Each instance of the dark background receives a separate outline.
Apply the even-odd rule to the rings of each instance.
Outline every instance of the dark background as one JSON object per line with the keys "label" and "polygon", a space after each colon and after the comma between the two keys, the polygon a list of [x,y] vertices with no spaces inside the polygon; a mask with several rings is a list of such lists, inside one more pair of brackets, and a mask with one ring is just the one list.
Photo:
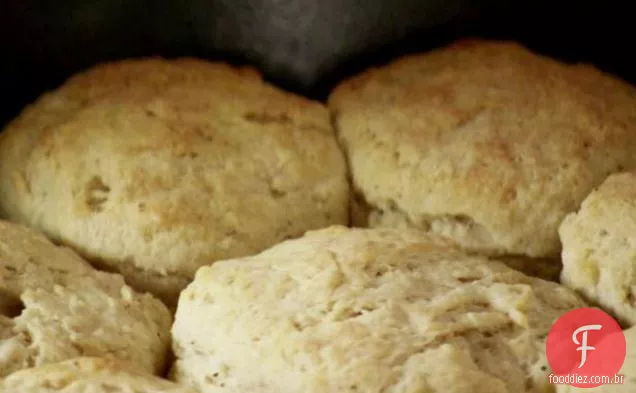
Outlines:
{"label": "dark background", "polygon": [[71,74],[100,61],[142,56],[196,56],[258,66],[270,80],[287,89],[322,100],[337,81],[370,65],[383,63],[400,54],[431,49],[461,37],[476,36],[516,40],[539,52],[565,60],[590,62],[631,82],[636,82],[636,62],[632,57],[634,32],[629,1],[544,1],[520,2],[501,0],[174,0],[0,0],[0,96],[0,124],[16,115],[19,110],[44,90],[55,87]]}

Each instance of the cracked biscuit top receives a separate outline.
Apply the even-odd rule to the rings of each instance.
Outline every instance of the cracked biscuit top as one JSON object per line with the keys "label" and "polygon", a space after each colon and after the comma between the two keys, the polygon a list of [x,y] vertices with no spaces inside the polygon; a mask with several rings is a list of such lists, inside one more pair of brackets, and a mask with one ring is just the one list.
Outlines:
{"label": "cracked biscuit top", "polygon": [[[140,294],[126,285],[121,275],[97,271],[70,249],[54,245],[43,235],[27,227],[0,220],[0,380],[13,372],[55,363],[82,356],[92,356],[127,362],[140,371],[151,374],[161,374],[165,369],[169,359],[171,314],[163,303],[149,294]],[[24,393],[23,389],[14,389],[14,393]]]}
{"label": "cracked biscuit top", "polygon": [[80,357],[74,359],[19,371],[0,381],[0,393],[196,393],[187,387],[178,385],[153,375],[131,370],[130,364],[109,359],[90,357]]}
{"label": "cracked biscuit top", "polygon": [[286,241],[252,257],[222,261],[198,271],[195,279],[184,291],[180,299],[172,331],[176,360],[172,373],[173,378],[204,393],[380,393],[384,392],[521,393],[553,392],[547,377],[550,373],[545,356],[545,338],[555,320],[564,313],[586,305],[574,292],[557,284],[530,277],[483,257],[469,257],[446,239],[413,231],[386,229],[352,229],[333,227],[310,232],[300,239]]}
{"label": "cracked biscuit top", "polygon": [[626,172],[611,175],[583,201],[579,210],[567,216],[563,221],[559,229],[560,238],[563,245],[562,259],[563,267],[560,279],[563,284],[579,292],[585,297],[611,314],[625,326],[636,326],[636,172]]}
{"label": "cracked biscuit top", "polygon": [[134,287],[152,292],[172,304],[199,267],[219,259],[248,255],[264,249],[284,239],[302,235],[306,230],[348,222],[348,187],[344,157],[337,145],[327,110],[323,105],[282,91],[264,82],[254,70],[191,59],[138,59],[100,65],[72,77],[58,89],[43,95],[0,133],[0,213],[10,219],[38,228],[56,241],[73,247],[97,266],[122,273]]}
{"label": "cracked biscuit top", "polygon": [[534,53],[514,43],[476,40],[463,42],[425,54],[410,55],[379,68],[369,70],[342,83],[330,96],[329,104],[335,115],[336,130],[348,157],[356,192],[362,195],[370,207],[369,225],[407,226],[423,229],[452,237],[468,249],[491,254],[513,254],[534,257],[558,257],[560,250],[558,227],[565,215],[577,209],[582,200],[611,173],[636,166],[636,90],[624,82],[586,65],[565,64]]}

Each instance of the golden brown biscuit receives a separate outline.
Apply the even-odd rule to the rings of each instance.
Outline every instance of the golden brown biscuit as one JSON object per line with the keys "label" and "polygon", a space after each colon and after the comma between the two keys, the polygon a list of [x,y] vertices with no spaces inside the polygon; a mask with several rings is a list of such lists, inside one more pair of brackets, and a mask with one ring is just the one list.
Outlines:
{"label": "golden brown biscuit", "polygon": [[559,229],[563,248],[562,258],[564,265],[560,280],[563,284],[581,293],[593,302],[599,304],[626,325],[636,325],[636,173],[613,174],[585,199],[579,211],[567,216]]}
{"label": "golden brown biscuit", "polygon": [[265,83],[255,71],[190,59],[173,60],[141,59],[101,65],[75,76],[58,89],[43,96],[0,133],[0,209],[10,219],[36,227],[60,243],[71,246],[100,267],[122,273],[134,287],[154,293],[173,305],[181,289],[189,282],[198,267],[216,260],[253,254],[284,239],[300,235],[309,229],[348,222],[348,189],[345,160],[336,143],[327,108],[322,105],[282,91]]}
{"label": "golden brown biscuit", "polygon": [[526,276],[495,261],[466,255],[445,239],[414,232],[389,229],[351,229],[334,227],[308,233],[302,238],[284,242],[252,257],[222,261],[198,271],[195,279],[182,293],[172,331],[176,360],[172,374],[174,379],[194,387],[202,393],[338,393],[345,392],[510,393],[551,392],[545,355],[545,338],[553,322],[566,311],[586,305],[575,293],[557,284]]}
{"label": "golden brown biscuit", "polygon": [[58,362],[81,356],[96,356],[127,361],[142,371],[149,373],[160,373],[164,371],[170,347],[170,329],[172,318],[166,306],[148,294],[138,294],[126,285],[120,275],[96,271],[71,250],[55,246],[42,235],[31,229],[4,221],[0,221],[0,378],[19,370]]}
{"label": "golden brown biscuit", "polygon": [[452,237],[467,249],[490,254],[512,254],[537,258],[557,258],[560,251],[558,227],[565,215],[575,210],[583,199],[611,173],[636,166],[636,89],[587,65],[567,65],[533,53],[515,43],[474,40],[423,54],[407,56],[386,66],[369,70],[341,84],[330,96],[329,104],[334,114],[338,134],[349,160],[354,186],[374,209],[370,216],[370,226],[394,226],[403,221],[409,226]]}

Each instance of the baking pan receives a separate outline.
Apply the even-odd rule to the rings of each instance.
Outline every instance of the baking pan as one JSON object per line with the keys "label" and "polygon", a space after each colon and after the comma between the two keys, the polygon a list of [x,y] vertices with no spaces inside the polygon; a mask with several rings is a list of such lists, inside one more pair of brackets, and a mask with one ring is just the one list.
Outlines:
{"label": "baking pan", "polygon": [[[323,101],[335,85],[344,79],[366,68],[379,65],[405,54],[430,50],[461,38],[475,37],[514,40],[537,52],[568,62],[591,63],[632,83],[636,83],[636,61],[632,55],[632,23],[628,5],[617,0],[593,1],[547,1],[517,2],[509,0],[181,0],[0,0],[0,99],[0,127],[46,90],[53,89],[74,73],[101,62],[134,57],[160,56],[169,58],[186,56],[256,66],[268,80],[284,89]],[[90,180],[88,189],[107,192],[111,189],[96,174]],[[146,204],[138,203],[137,208],[143,212]],[[342,184],[346,185],[343,162]]]}
{"label": "baking pan", "polygon": [[514,39],[540,52],[569,61],[590,62],[633,83],[636,75],[636,62],[631,55],[631,23],[626,1],[550,1],[518,2],[503,0],[236,0],[57,0],[2,0],[0,7],[0,44],[3,59],[0,63],[0,92],[4,103],[0,112],[0,125],[15,115],[20,109],[43,91],[56,86],[73,73],[101,61],[144,56],[192,56],[258,66],[268,79],[287,89],[321,100],[339,80],[366,67],[384,62],[401,54],[427,50],[461,37],[474,36]]}

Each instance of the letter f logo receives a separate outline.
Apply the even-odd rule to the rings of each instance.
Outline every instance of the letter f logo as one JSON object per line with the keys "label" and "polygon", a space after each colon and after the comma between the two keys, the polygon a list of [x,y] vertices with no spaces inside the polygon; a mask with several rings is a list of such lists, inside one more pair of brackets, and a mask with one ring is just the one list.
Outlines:
{"label": "letter f logo", "polygon": [[[578,368],[582,368],[586,362],[587,358],[587,352],[597,349],[587,345],[588,339],[588,331],[593,330],[601,330],[603,325],[585,325],[575,330],[572,336],[572,339],[575,344],[580,345],[576,350],[581,352],[581,362]],[[577,339],[578,333],[582,333],[582,338],[581,342]]]}

